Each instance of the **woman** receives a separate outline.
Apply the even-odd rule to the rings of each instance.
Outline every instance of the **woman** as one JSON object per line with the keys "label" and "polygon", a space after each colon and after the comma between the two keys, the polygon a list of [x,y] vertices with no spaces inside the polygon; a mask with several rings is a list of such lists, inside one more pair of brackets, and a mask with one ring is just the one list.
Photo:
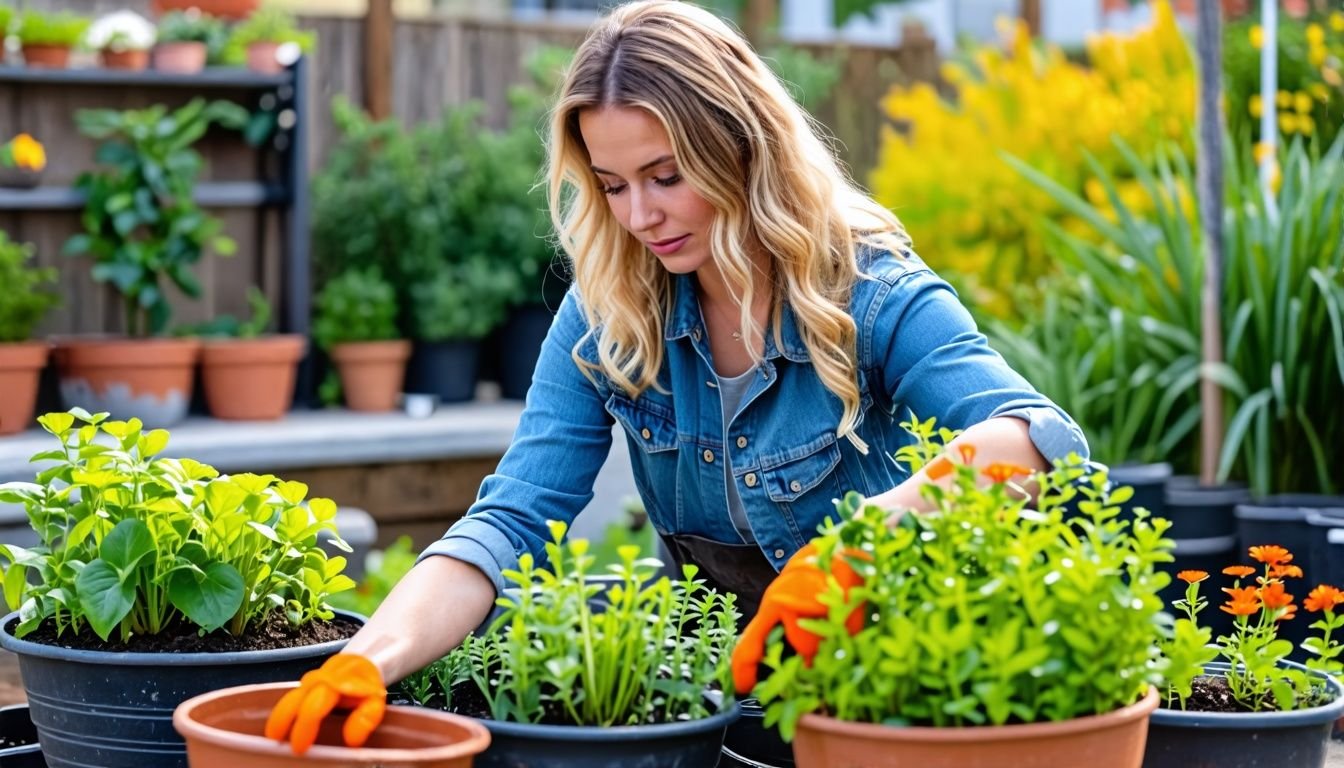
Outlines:
{"label": "woman", "polygon": [[578,51],[554,108],[549,141],[549,198],[558,240],[572,262],[575,279],[545,342],[514,441],[466,516],[433,545],[346,648],[376,690],[442,656],[483,620],[520,553],[542,556],[548,518],[570,521],[592,496],[592,483],[609,450],[612,422],[620,422],[631,449],[636,484],[652,520],[677,562],[695,562],[711,584],[735,592],[745,615],[754,615],[763,590],[834,508],[832,500],[852,489],[894,509],[918,508],[922,473],[908,478],[889,456],[907,439],[898,423],[912,413],[964,431],[959,440],[976,445],[976,464],[1009,461],[1037,468],[1087,446],[1073,421],[1008,368],[988,346],[949,287],[917,259],[897,219],[853,186],[805,115],[743,39],[713,15],[686,3],[651,0],[623,5],[597,24]]}

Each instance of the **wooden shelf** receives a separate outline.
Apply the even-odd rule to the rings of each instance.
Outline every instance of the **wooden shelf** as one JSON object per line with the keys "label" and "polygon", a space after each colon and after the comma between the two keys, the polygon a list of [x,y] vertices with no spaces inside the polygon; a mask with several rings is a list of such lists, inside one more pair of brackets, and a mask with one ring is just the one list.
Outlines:
{"label": "wooden shelf", "polygon": [[[196,186],[195,200],[205,208],[237,208],[279,204],[288,201],[288,195],[282,186],[251,182],[202,182]],[[0,210],[77,210],[83,207],[85,200],[84,194],[74,187],[40,186],[32,189],[0,189]]]}
{"label": "wooden shelf", "polygon": [[93,68],[52,69],[14,66],[0,66],[0,83],[39,83],[43,84],[225,87],[269,89],[293,83],[293,73],[289,70],[274,75],[257,73],[241,67],[210,67],[197,74],[179,74],[151,70],[134,71]]}

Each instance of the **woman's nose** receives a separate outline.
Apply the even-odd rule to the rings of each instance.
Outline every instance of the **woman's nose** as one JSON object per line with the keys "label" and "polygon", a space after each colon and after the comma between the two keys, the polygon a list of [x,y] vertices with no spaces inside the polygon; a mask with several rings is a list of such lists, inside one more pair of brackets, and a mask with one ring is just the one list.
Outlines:
{"label": "woman's nose", "polygon": [[631,230],[638,232],[650,230],[660,224],[664,217],[662,209],[652,197],[642,192],[632,192],[631,198],[630,221]]}

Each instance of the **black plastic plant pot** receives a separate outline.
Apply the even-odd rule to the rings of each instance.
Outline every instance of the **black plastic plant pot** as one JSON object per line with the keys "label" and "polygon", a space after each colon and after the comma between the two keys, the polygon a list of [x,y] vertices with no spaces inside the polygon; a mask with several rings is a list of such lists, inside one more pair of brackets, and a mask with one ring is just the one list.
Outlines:
{"label": "black plastic plant pot", "polygon": [[[1344,712],[1344,685],[1332,677],[1314,672],[1335,696],[1329,703],[1308,709],[1284,712],[1236,713],[1193,712],[1159,708],[1151,715],[1143,768],[1198,768],[1204,766],[1235,768],[1255,766],[1291,766],[1295,768],[1324,768],[1332,725]],[[1217,661],[1204,667],[1211,673],[1226,672],[1228,664]]]}
{"label": "black plastic plant pot", "polygon": [[36,730],[31,721],[27,705],[20,704],[0,708],[0,768],[45,768],[45,764],[41,751]]}
{"label": "black plastic plant pot", "polygon": [[792,745],[783,741],[777,729],[764,727],[764,710],[754,698],[740,701],[741,716],[726,730],[723,747],[723,756],[717,768],[794,768]]}
{"label": "black plastic plant pot", "polygon": [[[51,768],[187,768],[184,742],[172,726],[174,708],[187,699],[212,690],[244,684],[296,680],[339,651],[348,641],[343,640],[287,649],[212,653],[151,653],[78,650],[24,640],[12,635],[19,616],[13,612],[0,621],[0,647],[15,653],[45,762]],[[345,619],[362,623],[363,617],[338,611]]]}
{"label": "black plastic plant pot", "polygon": [[487,720],[480,721],[491,731],[491,747],[474,759],[474,768],[711,768],[719,762],[726,728],[740,716],[740,705],[734,703],[729,709],[699,720],[651,725],[596,727],[528,724]]}
{"label": "black plastic plant pot", "polygon": [[408,365],[406,392],[437,394],[440,401],[446,403],[469,401],[475,397],[479,364],[480,343],[477,339],[433,342],[417,342]]}
{"label": "black plastic plant pot", "polygon": [[1154,516],[1165,516],[1165,502],[1166,486],[1172,475],[1172,466],[1167,463],[1153,463],[1151,464],[1122,464],[1109,468],[1108,476],[1113,486],[1130,486],[1133,490],[1133,497],[1123,505],[1123,515],[1128,519],[1132,519],[1134,509],[1144,508]]}

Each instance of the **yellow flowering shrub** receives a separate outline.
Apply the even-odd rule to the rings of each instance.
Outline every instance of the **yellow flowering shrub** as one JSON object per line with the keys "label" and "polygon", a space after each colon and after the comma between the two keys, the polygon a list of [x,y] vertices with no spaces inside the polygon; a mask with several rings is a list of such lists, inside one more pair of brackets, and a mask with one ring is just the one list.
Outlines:
{"label": "yellow flowering shrub", "polygon": [[[1344,123],[1344,11],[1334,11],[1329,14],[1304,20],[1281,17],[1277,38],[1277,87],[1275,98],[1277,133],[1287,139],[1300,135],[1309,138],[1319,136],[1323,145],[1329,145]],[[1265,41],[1264,29],[1249,20],[1228,25],[1224,41],[1225,93],[1229,126],[1234,136],[1260,138],[1259,124],[1265,107],[1260,92],[1260,61]]]}
{"label": "yellow flowering shrub", "polygon": [[15,167],[35,171],[40,171],[46,166],[46,157],[44,149],[40,143],[27,133],[20,133],[0,147],[0,165],[7,167]]}
{"label": "yellow flowering shrub", "polygon": [[[869,181],[875,196],[903,220],[924,260],[955,275],[971,301],[996,315],[1015,316],[1009,288],[1051,271],[1044,236],[1044,221],[1051,220],[1073,229],[1059,205],[1005,162],[1004,155],[1013,155],[1098,204],[1105,202],[1084,159],[1090,153],[1109,171],[1121,172],[1125,164],[1111,137],[1118,136],[1142,156],[1166,140],[1192,143],[1196,78],[1191,52],[1167,3],[1158,2],[1151,26],[1127,35],[1098,35],[1087,43],[1087,66],[1070,60],[1059,48],[1035,46],[1024,24],[1003,22],[1007,47],[985,46],[975,49],[967,61],[946,64],[942,74],[955,95],[949,100],[927,83],[893,89],[880,105],[895,126],[883,130],[878,164]],[[1139,205],[1144,197],[1134,184],[1126,202]]]}

